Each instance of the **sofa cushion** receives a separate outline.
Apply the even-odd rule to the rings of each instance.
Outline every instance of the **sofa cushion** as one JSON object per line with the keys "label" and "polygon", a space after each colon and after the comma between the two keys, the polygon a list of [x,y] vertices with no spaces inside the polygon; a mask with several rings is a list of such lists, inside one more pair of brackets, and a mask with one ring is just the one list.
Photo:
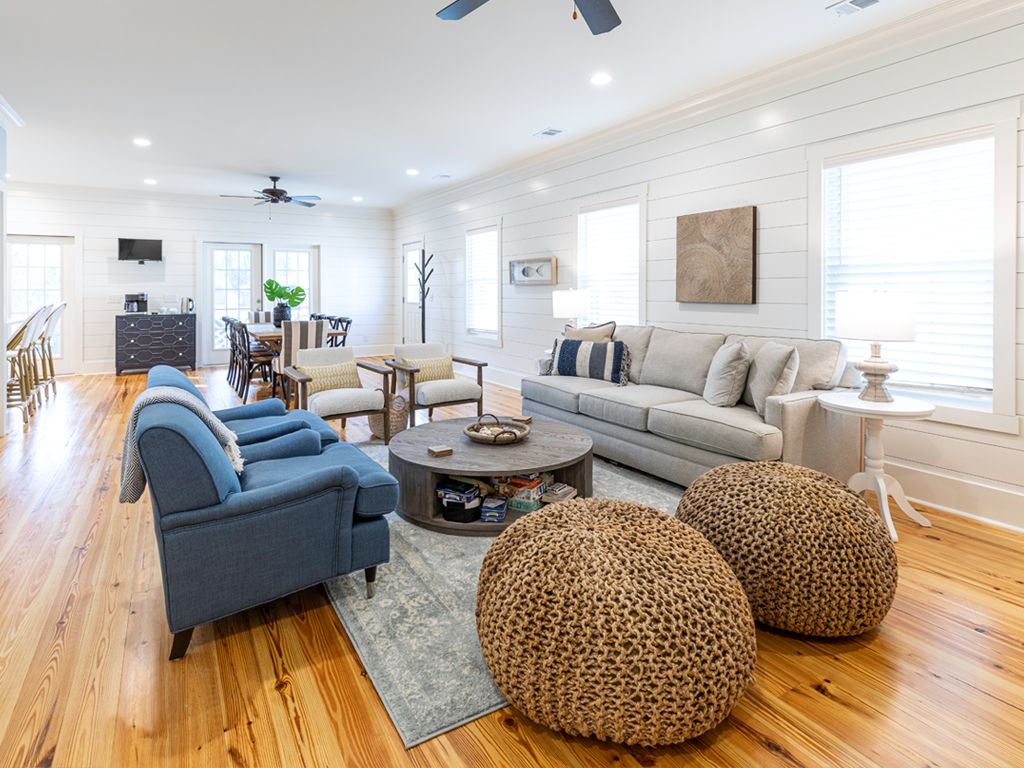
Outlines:
{"label": "sofa cushion", "polygon": [[398,499],[398,484],[394,477],[355,446],[343,442],[327,447],[320,455],[295,457],[256,462],[247,466],[241,477],[241,488],[243,492],[272,486],[312,472],[336,466],[349,466],[358,474],[359,483],[354,510],[359,516],[372,517],[394,512]]}
{"label": "sofa cushion", "polygon": [[651,385],[637,385],[585,393],[579,395],[579,412],[597,419],[633,429],[643,431],[647,429],[648,413],[651,406],[677,402],[696,398],[696,396],[679,390]]}
{"label": "sofa cushion", "polygon": [[783,395],[792,392],[800,364],[799,351],[794,347],[774,342],[768,342],[762,346],[752,358],[747,381],[743,396],[743,402],[754,407],[758,414],[763,416],[765,411],[765,402],[768,397]]}
{"label": "sofa cushion", "polygon": [[635,384],[639,382],[641,372],[647,353],[654,326],[617,326],[612,340],[625,342],[630,358],[629,381]]}
{"label": "sofa cushion", "polygon": [[594,379],[552,376],[525,377],[521,383],[521,392],[524,399],[531,400],[572,413],[579,413],[579,400],[581,393],[616,389],[620,389],[619,385],[610,382]]}
{"label": "sofa cushion", "polygon": [[301,422],[318,433],[324,446],[339,442],[339,435],[322,418],[306,410],[296,409],[287,412],[281,416],[268,416],[224,421],[225,425],[232,431],[241,436],[248,431],[277,425],[286,420],[296,420]]}
{"label": "sofa cushion", "polygon": [[428,406],[461,401],[477,400],[482,396],[482,387],[469,379],[457,377],[457,378],[435,380],[422,383],[416,383],[415,390],[416,401],[418,405]]}
{"label": "sofa cushion", "polygon": [[726,343],[744,342],[752,359],[766,342],[775,342],[796,348],[800,357],[800,364],[793,391],[805,391],[813,389],[831,389],[838,386],[846,365],[846,347],[841,341],[830,339],[821,340],[779,337],[763,337],[732,334],[727,338]]}
{"label": "sofa cushion", "polygon": [[720,407],[732,407],[738,403],[743,393],[751,360],[744,342],[724,344],[716,353],[710,366],[706,383],[703,393],[704,400],[713,405]]}
{"label": "sofa cushion", "polygon": [[780,458],[782,453],[782,434],[779,429],[764,422],[752,407],[740,405],[730,408],[715,407],[700,398],[684,402],[652,407],[648,416],[648,428],[650,432],[680,443],[749,460],[775,460]]}
{"label": "sofa cushion", "polygon": [[599,325],[593,325],[580,328],[575,328],[569,325],[565,326],[563,332],[563,338],[567,339],[576,340],[600,342],[608,342],[612,341],[616,326],[615,321],[610,321]]}
{"label": "sofa cushion", "polygon": [[639,384],[649,384],[683,390],[698,395],[702,395],[711,361],[725,339],[724,334],[683,333],[657,327],[653,331],[639,380]]}

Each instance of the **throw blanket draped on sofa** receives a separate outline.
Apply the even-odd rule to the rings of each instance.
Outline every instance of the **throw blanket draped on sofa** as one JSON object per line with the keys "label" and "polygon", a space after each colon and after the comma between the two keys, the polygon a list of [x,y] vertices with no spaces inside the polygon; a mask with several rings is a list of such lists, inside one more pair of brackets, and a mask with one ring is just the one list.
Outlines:
{"label": "throw blanket draped on sofa", "polygon": [[191,393],[175,387],[159,386],[145,390],[135,399],[125,432],[122,462],[121,485],[119,501],[123,503],[133,503],[139,500],[146,487],[146,480],[139,453],[136,432],[139,415],[144,407],[158,403],[171,403],[180,405],[190,410],[207,425],[224,449],[236,473],[241,474],[243,467],[243,460],[234,434],[218,419],[204,402]]}

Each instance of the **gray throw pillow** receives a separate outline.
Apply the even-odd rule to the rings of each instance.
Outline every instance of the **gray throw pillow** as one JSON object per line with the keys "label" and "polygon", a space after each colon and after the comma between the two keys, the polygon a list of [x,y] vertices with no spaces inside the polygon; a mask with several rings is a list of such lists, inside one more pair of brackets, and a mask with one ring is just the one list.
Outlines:
{"label": "gray throw pillow", "polygon": [[711,405],[722,407],[732,407],[738,403],[743,393],[751,360],[746,346],[742,341],[722,346],[715,354],[711,363],[703,393],[703,399]]}
{"label": "gray throw pillow", "polygon": [[616,321],[611,321],[598,325],[593,325],[582,328],[575,328],[567,324],[563,330],[563,337],[566,339],[597,342],[609,342],[613,341],[613,337],[616,327]]}
{"label": "gray throw pillow", "polygon": [[758,414],[763,416],[765,411],[765,402],[768,397],[787,394],[792,391],[799,368],[799,354],[796,348],[768,341],[758,351],[751,361],[747,386],[755,408]]}

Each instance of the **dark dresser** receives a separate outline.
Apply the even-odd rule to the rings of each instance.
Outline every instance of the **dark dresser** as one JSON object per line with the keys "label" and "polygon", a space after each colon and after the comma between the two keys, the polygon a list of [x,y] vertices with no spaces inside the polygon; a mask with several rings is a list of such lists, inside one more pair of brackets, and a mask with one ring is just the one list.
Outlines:
{"label": "dark dresser", "polygon": [[187,367],[196,369],[196,314],[125,314],[116,316],[116,347],[115,362],[117,375],[127,371],[144,371],[161,364],[182,368]]}

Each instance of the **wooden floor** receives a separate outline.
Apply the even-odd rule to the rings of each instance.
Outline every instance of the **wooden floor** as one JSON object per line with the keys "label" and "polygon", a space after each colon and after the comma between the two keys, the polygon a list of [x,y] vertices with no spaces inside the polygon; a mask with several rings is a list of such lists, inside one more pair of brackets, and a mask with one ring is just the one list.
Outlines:
{"label": "wooden floor", "polygon": [[[757,680],[724,725],[694,742],[667,749],[629,748],[565,737],[535,725],[510,708],[497,712],[406,752],[328,601],[319,587],[196,630],[187,659],[170,664],[160,578],[149,504],[123,505],[116,502],[124,420],[144,376],[67,378],[25,432],[17,414],[10,415],[0,458],[0,761],[2,766],[399,766],[806,766],[1024,766],[1024,537],[933,511],[931,531],[900,520],[900,585],[894,607],[881,629],[850,641],[809,641],[759,630]],[[197,377],[214,407],[236,403],[221,370],[204,370]],[[512,413],[520,407],[516,393],[493,387],[488,393],[488,409]],[[365,439],[365,419],[350,424],[348,439]]]}

